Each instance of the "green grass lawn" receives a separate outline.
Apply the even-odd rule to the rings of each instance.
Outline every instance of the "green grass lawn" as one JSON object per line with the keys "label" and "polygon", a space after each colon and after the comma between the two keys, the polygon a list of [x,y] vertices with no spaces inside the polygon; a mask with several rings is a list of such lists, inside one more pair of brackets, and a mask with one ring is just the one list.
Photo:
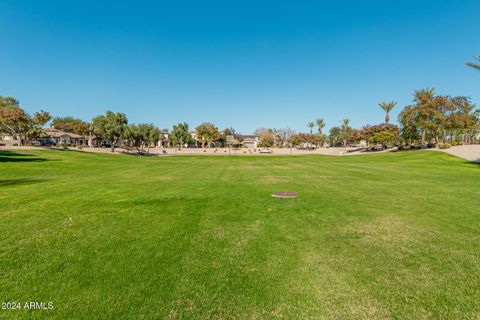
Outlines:
{"label": "green grass lawn", "polygon": [[[430,152],[410,152],[342,157],[313,156],[229,157],[211,156],[143,157],[63,151],[0,151],[0,301],[53,301],[54,310],[0,310],[1,319],[157,319],[168,318],[191,319],[249,319],[256,318],[313,319],[374,319],[378,318],[415,319],[425,318],[476,319],[480,318],[480,166],[442,153]],[[272,191],[295,191],[301,193],[297,199],[279,199],[270,197]]]}

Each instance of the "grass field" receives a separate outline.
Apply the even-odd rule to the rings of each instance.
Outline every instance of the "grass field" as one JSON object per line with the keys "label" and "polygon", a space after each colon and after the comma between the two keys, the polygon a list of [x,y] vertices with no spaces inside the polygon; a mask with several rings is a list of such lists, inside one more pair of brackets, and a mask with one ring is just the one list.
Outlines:
{"label": "grass field", "polygon": [[[397,319],[446,318],[480,319],[480,166],[442,153],[430,152],[410,152],[342,157],[315,156],[273,157],[141,157],[61,151],[0,151],[0,301],[53,301],[53,310],[0,310],[1,319],[154,319],[169,318],[192,319],[312,318],[353,319],[393,318]],[[270,197],[271,191],[297,191],[301,197],[294,199],[279,199]]]}

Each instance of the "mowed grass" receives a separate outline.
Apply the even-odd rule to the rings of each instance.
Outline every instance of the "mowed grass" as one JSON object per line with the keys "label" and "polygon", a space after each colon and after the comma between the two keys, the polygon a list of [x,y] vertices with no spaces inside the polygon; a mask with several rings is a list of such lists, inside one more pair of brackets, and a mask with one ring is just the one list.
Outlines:
{"label": "mowed grass", "polygon": [[[445,154],[433,152],[410,152],[342,157],[313,156],[229,157],[214,156],[140,157],[60,151],[1,151],[0,159],[0,301],[53,301],[54,310],[0,310],[0,318],[9,319],[256,319],[280,318],[289,319],[420,319],[424,318],[475,319],[480,318],[480,166]],[[279,199],[270,197],[272,191],[295,191],[301,193],[297,199]]]}

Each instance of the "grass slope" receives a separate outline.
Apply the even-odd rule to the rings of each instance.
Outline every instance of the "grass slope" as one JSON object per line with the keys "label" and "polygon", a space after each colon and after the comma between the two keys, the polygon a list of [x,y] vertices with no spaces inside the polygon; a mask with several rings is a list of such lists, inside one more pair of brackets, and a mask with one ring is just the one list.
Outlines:
{"label": "grass slope", "polygon": [[[0,318],[58,319],[255,318],[415,319],[420,318],[478,318],[480,313],[480,166],[441,153],[417,152],[341,157],[316,156],[274,157],[139,157],[54,151],[2,152],[0,158],[0,301],[54,301],[54,310],[0,310]],[[297,191],[301,196],[296,199],[270,198],[271,191]]]}

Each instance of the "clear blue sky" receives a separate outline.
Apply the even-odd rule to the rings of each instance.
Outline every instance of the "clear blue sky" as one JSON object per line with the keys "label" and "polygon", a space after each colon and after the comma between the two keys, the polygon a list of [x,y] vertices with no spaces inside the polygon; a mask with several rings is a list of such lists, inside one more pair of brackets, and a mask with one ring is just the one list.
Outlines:
{"label": "clear blue sky", "polygon": [[[185,121],[194,126],[203,121],[212,121],[222,128],[232,126],[242,133],[249,133],[258,127],[289,127],[306,132],[306,122],[322,116],[329,127],[337,125],[342,118],[350,118],[355,128],[367,123],[381,123],[383,114],[376,103],[386,100],[397,100],[401,106],[411,103],[412,90],[427,87],[435,87],[438,93],[471,96],[476,103],[480,102],[480,72],[465,67],[464,63],[480,53],[480,0],[404,1],[181,1],[46,1],[0,0],[0,38],[2,42],[0,53],[0,95],[15,96],[28,112],[46,109],[57,116],[71,115],[88,120],[108,109],[127,113],[130,122],[152,122],[160,127],[170,127],[173,123]],[[392,116],[395,120],[400,106]]]}

